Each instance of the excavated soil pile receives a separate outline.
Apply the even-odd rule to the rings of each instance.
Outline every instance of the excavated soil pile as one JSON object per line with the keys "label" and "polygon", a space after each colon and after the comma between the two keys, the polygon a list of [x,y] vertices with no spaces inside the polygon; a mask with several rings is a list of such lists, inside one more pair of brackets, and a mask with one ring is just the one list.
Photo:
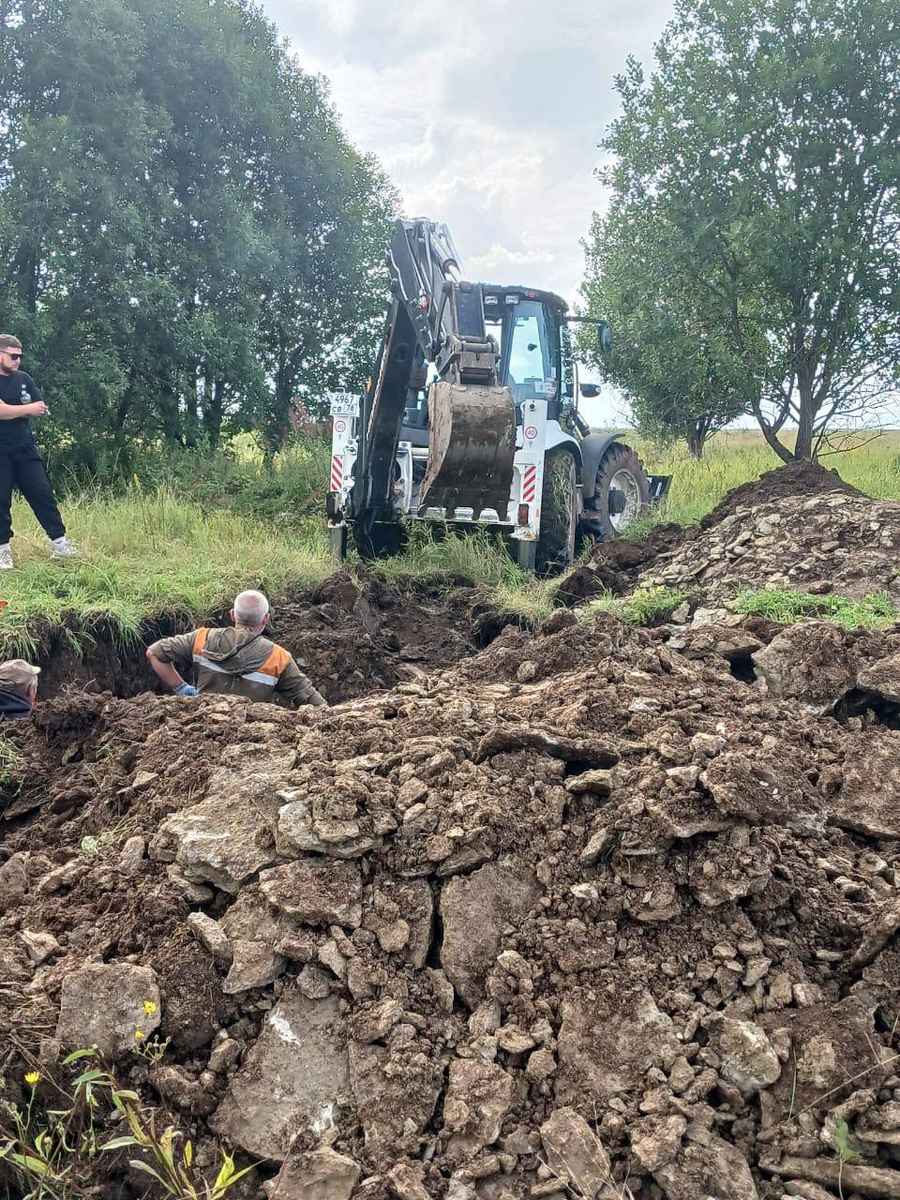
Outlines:
{"label": "excavated soil pile", "polygon": [[824,594],[832,592],[854,599],[882,590],[900,599],[900,503],[876,501],[846,484],[836,473],[812,463],[788,464],[732,491],[694,530],[665,525],[643,540],[616,542],[599,547],[590,562],[578,568],[562,582],[563,602],[576,604],[603,591],[627,592],[636,586],[665,586],[699,591],[709,598],[749,588],[771,587]]}
{"label": "excavated soil pile", "polygon": [[674,523],[667,523],[654,528],[645,538],[619,539],[601,544],[595,549],[588,562],[579,564],[561,581],[558,595],[562,604],[573,607],[592,597],[604,592],[620,595],[630,592],[638,581],[642,569],[651,564],[660,556],[670,553],[692,535],[692,531]]}
{"label": "excavated soil pile", "polygon": [[700,521],[700,528],[704,530],[711,528],[740,510],[754,507],[764,503],[776,503],[783,500],[792,500],[798,496],[810,497],[836,492],[846,495],[863,496],[860,491],[844,481],[836,470],[830,470],[813,461],[804,460],[790,463],[765,473],[761,476],[729,491],[716,507]]}
{"label": "excavated soil pile", "polygon": [[[761,685],[738,682],[715,632],[673,650],[662,631],[634,631],[607,617],[583,624],[559,611],[536,637],[507,629],[490,648],[460,666],[330,710],[287,711],[230,700],[60,698],[12,733],[22,752],[0,852],[0,1058],[4,1099],[27,1102],[26,1070],[40,1069],[35,1104],[59,1106],[53,1082],[66,1051],[97,1043],[127,1082],[192,1136],[199,1164],[213,1170],[214,1138],[224,1138],[260,1165],[228,1196],[313,1200],[591,1198],[773,1200],[777,1197],[900,1196],[900,940],[900,734],[882,716],[900,703],[900,635],[804,633],[759,649]],[[148,1194],[123,1150],[96,1169],[101,1195],[126,1199]],[[853,695],[853,714],[840,724],[812,693],[824,663],[830,666],[829,705]]]}
{"label": "excavated soil pile", "polygon": [[742,507],[665,556],[660,556],[641,573],[640,584],[703,589],[708,594],[734,593],[742,587],[787,589],[818,594],[834,593],[856,600],[882,590],[896,601],[900,598],[900,504],[836,491],[809,498],[802,494]]}
{"label": "excavated soil pile", "polygon": [[[406,593],[390,587],[374,570],[356,579],[343,570],[320,584],[301,590],[287,590],[273,599],[272,636],[293,654],[332,704],[390,686],[401,680],[414,678],[424,670],[451,664],[472,652],[502,626],[495,614],[478,610],[479,601],[472,587],[451,588],[452,581]],[[35,660],[43,667],[42,696],[51,697],[70,684],[89,691],[109,690],[122,697],[162,689],[143,656],[143,648],[155,639],[197,626],[165,615],[146,625],[140,644],[123,646],[103,620],[85,631],[70,620],[61,625],[40,621],[31,629],[39,645]],[[228,610],[213,615],[213,624],[229,624]]]}

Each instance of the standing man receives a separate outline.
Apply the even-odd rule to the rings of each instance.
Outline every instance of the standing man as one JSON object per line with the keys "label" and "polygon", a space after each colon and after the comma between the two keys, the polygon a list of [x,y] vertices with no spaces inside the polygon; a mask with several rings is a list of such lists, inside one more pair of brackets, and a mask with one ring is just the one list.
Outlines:
{"label": "standing man", "polygon": [[[283,700],[295,707],[305,704],[321,707],[327,703],[306,675],[302,673],[289,652],[262,635],[270,619],[268,599],[260,591],[248,590],[236,595],[231,613],[235,628],[202,628],[193,632],[157,640],[146,650],[146,657],[157,676],[179,696],[190,697],[203,693],[240,695],[254,701]],[[180,672],[189,672],[193,667],[196,671],[197,687],[185,681]]]}
{"label": "standing man", "polygon": [[80,556],[77,548],[66,536],[66,532],[51,484],[30,428],[29,418],[44,416],[48,410],[33,379],[19,368],[23,355],[21,341],[10,335],[0,333],[0,570],[14,567],[10,543],[12,537],[11,504],[13,488],[17,486],[52,542],[51,557],[71,559]]}

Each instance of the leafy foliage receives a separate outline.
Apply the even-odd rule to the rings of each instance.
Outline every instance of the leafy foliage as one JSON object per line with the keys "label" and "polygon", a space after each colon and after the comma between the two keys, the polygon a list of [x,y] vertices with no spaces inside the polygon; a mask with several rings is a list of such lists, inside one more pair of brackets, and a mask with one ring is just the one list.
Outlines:
{"label": "leafy foliage", "polygon": [[40,428],[57,459],[80,473],[115,470],[126,475],[146,445],[215,446],[233,429],[258,429],[271,449],[277,449],[291,430],[292,405],[339,381],[351,390],[365,381],[362,347],[371,343],[386,288],[379,262],[395,197],[377,163],[354,152],[341,130],[322,81],[303,72],[256,7],[245,0],[184,0],[165,6],[146,0],[14,0],[4,7],[0,41],[0,107],[4,136],[0,150],[0,327],[20,336],[53,413]]}
{"label": "leafy foliage", "polygon": [[[620,349],[609,370],[636,398],[649,426],[683,436],[685,416],[717,421],[739,401],[754,415],[771,447],[783,459],[812,457],[823,446],[833,422],[859,420],[896,384],[900,354],[898,212],[900,44],[896,6],[884,0],[677,0],[676,16],[656,48],[656,68],[649,78],[633,59],[616,82],[623,108],[603,143],[614,159],[602,176],[614,193],[609,215],[595,224],[588,252],[587,300],[608,305],[603,315],[620,324]],[[798,426],[795,442],[783,437],[790,424]]]}
{"label": "leafy foliage", "polygon": [[[708,438],[743,412],[748,399],[744,389],[745,372],[704,293],[689,287],[673,268],[682,232],[656,212],[633,212],[617,199],[604,219],[595,215],[587,250],[587,277],[582,291],[591,311],[611,316],[615,330],[612,352],[595,361],[606,377],[627,395],[640,432],[662,442],[683,438],[694,456],[700,458]],[[583,336],[583,349],[591,356],[591,343]]]}

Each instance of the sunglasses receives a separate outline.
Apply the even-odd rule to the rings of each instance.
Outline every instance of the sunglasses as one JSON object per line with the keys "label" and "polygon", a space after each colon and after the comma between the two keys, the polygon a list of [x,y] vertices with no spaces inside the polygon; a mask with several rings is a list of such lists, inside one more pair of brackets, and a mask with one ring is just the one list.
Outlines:
{"label": "sunglasses", "polygon": [[20,352],[3,351],[7,356],[15,360],[21,360],[24,355]]}

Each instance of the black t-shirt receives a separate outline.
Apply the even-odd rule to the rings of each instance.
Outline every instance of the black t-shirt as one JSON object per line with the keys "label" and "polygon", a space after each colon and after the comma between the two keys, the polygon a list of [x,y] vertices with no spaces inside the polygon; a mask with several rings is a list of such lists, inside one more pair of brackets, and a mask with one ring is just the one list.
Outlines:
{"label": "black t-shirt", "polygon": [[[15,371],[8,375],[0,374],[0,400],[10,405],[22,405],[43,399],[35,382],[26,372]],[[0,420],[0,449],[16,449],[32,445],[33,441],[28,417]]]}

